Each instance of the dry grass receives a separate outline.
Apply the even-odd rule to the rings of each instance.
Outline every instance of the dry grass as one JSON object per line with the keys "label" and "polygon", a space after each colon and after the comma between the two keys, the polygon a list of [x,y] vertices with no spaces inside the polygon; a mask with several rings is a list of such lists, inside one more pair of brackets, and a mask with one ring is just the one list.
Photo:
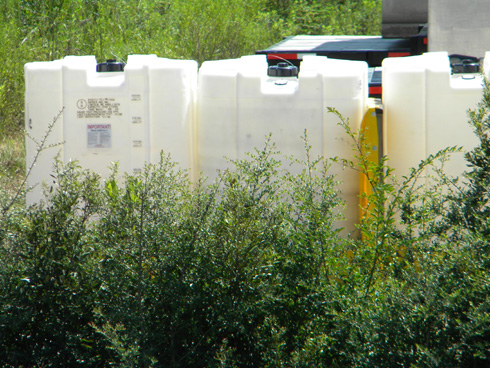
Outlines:
{"label": "dry grass", "polygon": [[23,135],[19,133],[14,136],[6,137],[0,137],[0,184],[3,190],[11,193],[15,193],[20,185],[21,185],[25,175],[25,143]]}

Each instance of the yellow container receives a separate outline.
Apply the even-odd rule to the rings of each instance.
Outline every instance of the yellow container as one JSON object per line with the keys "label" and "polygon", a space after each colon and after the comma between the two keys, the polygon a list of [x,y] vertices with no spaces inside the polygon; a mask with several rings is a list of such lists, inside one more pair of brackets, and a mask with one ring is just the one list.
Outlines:
{"label": "yellow container", "polygon": [[360,195],[359,218],[361,222],[367,216],[369,216],[370,206],[369,199],[373,193],[372,185],[377,181],[381,180],[374,171],[381,160],[383,156],[383,136],[382,132],[383,126],[383,107],[380,99],[369,98],[367,110],[361,123],[360,137],[362,153],[367,160],[366,173],[361,173],[360,178],[360,186],[359,191]]}

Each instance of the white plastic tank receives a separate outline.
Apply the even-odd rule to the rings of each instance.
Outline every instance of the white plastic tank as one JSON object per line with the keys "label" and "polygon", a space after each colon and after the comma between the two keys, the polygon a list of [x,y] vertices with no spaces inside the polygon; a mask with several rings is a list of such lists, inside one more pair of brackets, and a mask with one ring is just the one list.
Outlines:
{"label": "white plastic tank", "polygon": [[[228,168],[227,159],[246,159],[246,152],[254,152],[255,148],[262,149],[269,134],[282,156],[293,156],[304,161],[306,153],[302,137],[306,129],[312,156],[352,158],[352,148],[344,130],[339,124],[337,116],[328,112],[328,107],[334,107],[349,120],[353,130],[358,130],[367,104],[368,91],[367,80],[368,68],[365,62],[328,59],[317,56],[305,56],[300,66],[299,76],[269,76],[267,61],[265,55],[255,55],[235,59],[204,62],[199,71],[197,133],[197,169],[211,179],[216,177],[217,170]],[[342,183],[341,187],[346,201],[345,228],[352,231],[358,219],[358,174],[337,164],[332,167],[332,171]],[[272,74],[285,74],[280,71]]]}
{"label": "white plastic tank", "polygon": [[[409,169],[417,166],[421,161],[445,148],[454,146],[463,147],[464,151],[471,150],[478,142],[469,123],[468,109],[475,109],[482,98],[483,78],[479,73],[452,73],[449,56],[447,52],[435,52],[412,57],[396,58],[388,58],[383,61],[383,98],[384,114],[383,118],[384,132],[384,152],[389,157],[388,165],[395,169],[395,176],[401,177],[409,174]],[[463,153],[455,153],[445,165],[445,173],[457,177],[467,168]],[[490,60],[490,54],[486,54],[484,71],[487,76],[490,70],[487,65]]]}
{"label": "white plastic tank", "polygon": [[197,62],[188,60],[174,60],[159,58],[155,55],[129,55],[126,65],[112,61],[98,64],[94,56],[68,56],[63,59],[50,62],[33,62],[25,65],[26,92],[25,97],[25,112],[26,130],[29,136],[26,141],[26,167],[30,167],[37,153],[37,146],[31,138],[40,141],[45,135],[54,117],[62,112],[47,139],[46,145],[63,144],[41,151],[27,180],[27,186],[35,188],[27,194],[26,203],[31,204],[42,199],[41,183],[52,184],[53,159],[57,154],[63,163],[76,159],[83,168],[91,169],[104,177],[108,175],[111,164],[118,161],[121,172],[133,173],[141,170],[146,163],[155,163],[159,161],[161,151],[171,154],[173,160],[180,163],[182,168],[189,169],[194,166],[194,156],[192,136],[194,130],[195,114],[194,104],[197,85]]}

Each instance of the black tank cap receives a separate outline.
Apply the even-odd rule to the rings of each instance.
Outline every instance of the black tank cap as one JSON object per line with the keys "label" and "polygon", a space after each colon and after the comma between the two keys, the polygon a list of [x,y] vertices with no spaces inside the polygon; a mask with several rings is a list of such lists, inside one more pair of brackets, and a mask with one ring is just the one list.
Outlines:
{"label": "black tank cap", "polygon": [[479,73],[481,66],[481,59],[471,56],[461,55],[457,54],[453,54],[449,56],[452,74],[469,73]]}
{"label": "black tank cap", "polygon": [[99,72],[120,72],[124,71],[125,64],[120,62],[118,62],[114,59],[108,59],[105,63],[101,63],[97,64],[96,71]]}
{"label": "black tank cap", "polygon": [[283,77],[296,77],[298,74],[298,68],[285,62],[281,62],[276,65],[268,67],[268,76]]}

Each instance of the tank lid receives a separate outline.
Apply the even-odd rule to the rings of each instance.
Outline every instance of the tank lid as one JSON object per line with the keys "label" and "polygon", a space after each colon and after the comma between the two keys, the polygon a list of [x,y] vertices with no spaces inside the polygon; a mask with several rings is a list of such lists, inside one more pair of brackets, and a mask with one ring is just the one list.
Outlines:
{"label": "tank lid", "polygon": [[106,62],[97,64],[96,71],[99,72],[120,72],[124,71],[125,64],[121,62],[118,62],[114,59],[108,59]]}
{"label": "tank lid", "polygon": [[451,68],[453,74],[468,73],[479,73],[481,63],[480,59],[472,56],[461,55],[457,54],[454,54],[449,56]]}
{"label": "tank lid", "polygon": [[281,77],[296,77],[298,74],[298,68],[285,62],[281,62],[276,65],[268,67],[268,76]]}

